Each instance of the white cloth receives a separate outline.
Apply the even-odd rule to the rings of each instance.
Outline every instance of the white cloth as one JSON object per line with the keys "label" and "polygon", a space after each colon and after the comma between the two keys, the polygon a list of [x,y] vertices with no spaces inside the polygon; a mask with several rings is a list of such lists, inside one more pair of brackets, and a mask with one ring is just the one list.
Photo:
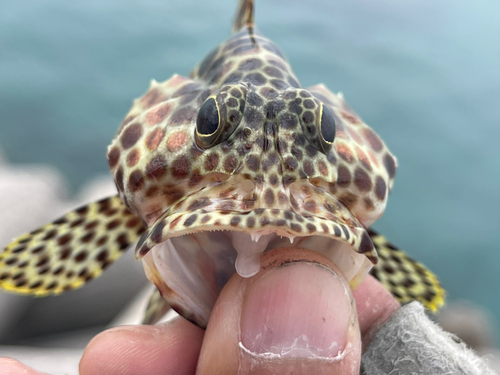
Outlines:
{"label": "white cloth", "polygon": [[490,369],[484,360],[478,356],[462,342],[449,333],[444,331],[426,316],[422,305],[416,301],[404,306],[389,319],[375,336],[362,358],[362,375],[415,375],[419,374],[432,375],[495,375],[494,371]]}

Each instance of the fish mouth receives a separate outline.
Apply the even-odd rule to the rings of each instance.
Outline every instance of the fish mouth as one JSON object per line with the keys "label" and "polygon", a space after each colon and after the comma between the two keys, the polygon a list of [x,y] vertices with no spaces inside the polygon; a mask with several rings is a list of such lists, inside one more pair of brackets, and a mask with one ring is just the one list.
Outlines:
{"label": "fish mouth", "polygon": [[248,210],[238,210],[234,204],[231,209],[212,210],[215,206],[206,201],[202,207],[184,204],[185,208],[190,207],[194,209],[175,212],[167,211],[145,232],[137,244],[136,257],[142,259],[147,278],[156,285],[162,296],[178,313],[202,328],[206,327],[211,311],[220,292],[227,281],[236,272],[243,277],[251,277],[260,270],[260,255],[274,249],[293,248],[311,250],[325,256],[337,265],[353,288],[359,284],[377,261],[376,251],[370,238],[363,226],[343,205],[337,204],[334,210],[322,211],[321,207],[313,214],[303,210],[288,210],[272,208],[260,208]]}

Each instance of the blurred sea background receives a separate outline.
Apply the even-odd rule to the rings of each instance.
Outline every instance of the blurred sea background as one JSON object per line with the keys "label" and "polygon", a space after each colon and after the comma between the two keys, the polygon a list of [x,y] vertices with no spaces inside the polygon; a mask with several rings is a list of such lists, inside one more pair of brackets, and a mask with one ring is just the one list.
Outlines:
{"label": "blurred sea background", "polygon": [[[334,0],[256,0],[256,22],[260,30],[283,50],[304,87],[323,82],[333,91],[342,91],[351,107],[378,132],[400,161],[396,181],[385,215],[373,226],[436,273],[447,291],[449,300],[466,299],[483,306],[492,313],[496,327],[500,326],[500,166],[500,2],[493,0],[458,1],[452,0]],[[162,82],[175,73],[188,75],[192,67],[213,47],[228,36],[236,1],[108,0],[67,1],[63,0],[2,0],[0,7],[0,147],[11,167],[38,164],[50,165],[60,171],[67,181],[69,198],[94,177],[107,174],[106,148],[131,104],[131,100],[143,94],[152,78]]]}

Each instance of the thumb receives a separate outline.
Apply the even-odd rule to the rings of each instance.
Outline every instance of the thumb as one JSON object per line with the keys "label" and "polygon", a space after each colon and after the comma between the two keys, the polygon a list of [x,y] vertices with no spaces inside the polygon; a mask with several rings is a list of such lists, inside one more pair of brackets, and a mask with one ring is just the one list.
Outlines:
{"label": "thumb", "polygon": [[349,285],[336,265],[322,255],[304,249],[286,248],[269,251],[261,257],[261,271],[254,276],[246,279],[236,274],[225,286],[212,312],[202,347],[197,370],[197,374],[330,374],[359,374],[361,343],[355,305]]}

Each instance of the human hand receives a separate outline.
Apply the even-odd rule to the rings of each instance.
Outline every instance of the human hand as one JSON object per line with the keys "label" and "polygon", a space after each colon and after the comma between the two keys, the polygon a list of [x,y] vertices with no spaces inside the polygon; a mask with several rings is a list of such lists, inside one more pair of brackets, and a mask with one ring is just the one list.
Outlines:
{"label": "human hand", "polygon": [[[206,332],[180,316],[169,323],[153,326],[128,326],[112,328],[96,336],[88,345],[80,363],[80,375],[97,374],[144,375],[174,374],[178,375],[197,374],[289,374],[292,369],[294,374],[358,374],[361,356],[361,339],[365,347],[379,327],[399,308],[399,304],[385,288],[370,275],[352,292],[357,308],[352,308],[350,290],[340,271],[335,265],[319,255],[308,253],[308,262],[303,261],[303,255],[295,250],[286,252],[286,257],[276,255],[263,259],[261,272],[247,280],[235,274],[224,288],[214,308]],[[0,359],[2,374],[10,375],[25,374],[32,375],[40,373],[10,359]]]}

